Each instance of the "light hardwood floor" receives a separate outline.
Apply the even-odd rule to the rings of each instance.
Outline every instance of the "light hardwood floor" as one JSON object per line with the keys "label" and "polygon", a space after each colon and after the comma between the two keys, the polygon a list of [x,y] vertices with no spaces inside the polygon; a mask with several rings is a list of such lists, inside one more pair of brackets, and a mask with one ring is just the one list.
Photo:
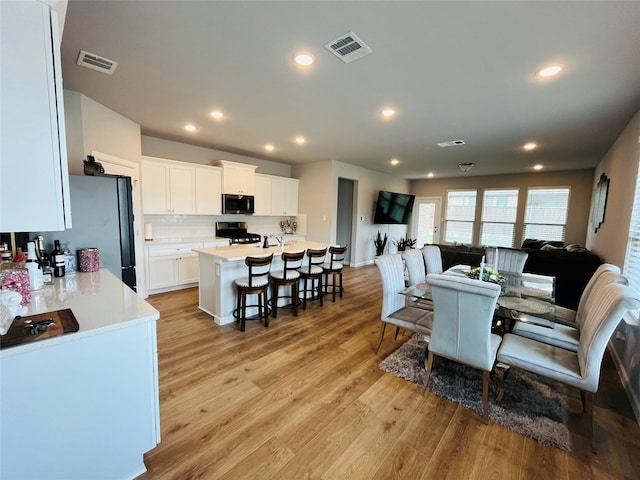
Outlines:
{"label": "light hardwood floor", "polygon": [[640,478],[640,430],[611,361],[607,354],[594,410],[599,454],[591,454],[578,396],[572,396],[570,406],[571,453],[544,446],[493,423],[484,426],[477,414],[432,394],[422,395],[419,387],[380,370],[377,365],[409,336],[393,341],[393,328],[388,330],[379,355],[374,354],[380,327],[381,290],[377,267],[345,268],[345,296],[334,304],[329,299],[322,308],[314,301],[296,319],[290,311],[280,310],[268,329],[256,322],[248,322],[246,332],[239,332],[237,325],[216,326],[210,317],[198,309],[197,288],[151,296],[148,301],[159,310],[158,337],[161,427],[162,442],[144,457],[148,471],[140,479],[392,479],[468,479],[571,479]]}

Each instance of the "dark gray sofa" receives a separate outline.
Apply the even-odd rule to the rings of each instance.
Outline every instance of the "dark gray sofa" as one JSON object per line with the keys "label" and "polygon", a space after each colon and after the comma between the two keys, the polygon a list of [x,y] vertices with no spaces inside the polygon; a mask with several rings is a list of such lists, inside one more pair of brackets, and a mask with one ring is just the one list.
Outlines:
{"label": "dark gray sofa", "polygon": [[[524,268],[524,272],[556,276],[556,304],[566,307],[576,309],[585,286],[602,261],[599,256],[585,249],[578,249],[579,251],[570,251],[563,248],[544,248],[551,242],[532,241],[526,240],[522,244],[530,248],[520,248],[529,254]],[[439,245],[444,269],[460,264],[479,266],[485,251],[485,247],[473,247],[458,245]],[[559,242],[552,242],[557,246]]]}

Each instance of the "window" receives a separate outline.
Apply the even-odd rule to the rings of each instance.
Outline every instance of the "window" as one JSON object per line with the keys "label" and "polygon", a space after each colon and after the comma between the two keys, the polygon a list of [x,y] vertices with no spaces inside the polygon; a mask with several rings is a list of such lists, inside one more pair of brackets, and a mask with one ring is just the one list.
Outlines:
{"label": "window", "polygon": [[624,270],[624,274],[628,279],[629,285],[637,291],[640,291],[640,173],[637,178],[635,193],[629,230],[627,249],[625,257]]}
{"label": "window", "polygon": [[566,187],[545,188],[541,187],[529,188],[528,192],[524,224],[525,222],[523,239],[530,238],[551,241],[564,241],[565,230],[568,208],[570,188]]}
{"label": "window", "polygon": [[485,190],[484,195],[482,211],[482,220],[480,242],[483,245],[492,246],[513,247],[514,241],[515,224],[517,213],[518,198],[519,190],[517,189]]}
{"label": "window", "polygon": [[475,217],[477,190],[466,190],[464,191],[448,191],[447,196],[446,221],[446,227],[445,242],[452,243],[464,243],[469,244],[473,243],[473,228]]}

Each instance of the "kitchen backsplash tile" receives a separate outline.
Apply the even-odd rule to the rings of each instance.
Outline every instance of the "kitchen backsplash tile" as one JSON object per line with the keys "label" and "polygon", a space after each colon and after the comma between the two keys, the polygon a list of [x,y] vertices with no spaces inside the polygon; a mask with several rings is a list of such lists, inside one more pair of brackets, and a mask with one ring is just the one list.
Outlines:
{"label": "kitchen backsplash tile", "polygon": [[[247,215],[230,215],[208,216],[184,215],[144,215],[144,224],[152,223],[153,239],[199,237],[215,237],[215,222],[220,221],[230,221],[247,222],[249,227],[248,231],[252,233],[265,234],[272,234],[280,232],[280,221],[288,219],[296,220],[296,217],[259,217]],[[305,234],[299,227],[296,233]]]}

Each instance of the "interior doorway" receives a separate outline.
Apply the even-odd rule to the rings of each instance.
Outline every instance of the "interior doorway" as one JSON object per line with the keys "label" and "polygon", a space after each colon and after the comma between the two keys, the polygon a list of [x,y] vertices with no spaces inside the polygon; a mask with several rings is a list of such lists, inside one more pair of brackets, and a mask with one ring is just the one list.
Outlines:
{"label": "interior doorway", "polygon": [[420,248],[425,244],[435,244],[439,243],[439,237],[441,214],[441,197],[416,197],[414,204],[411,223],[412,237],[417,240],[416,245]]}
{"label": "interior doorway", "polygon": [[340,245],[348,245],[345,258],[345,264],[351,264],[351,259],[353,231],[354,201],[355,181],[350,179],[338,178],[338,192],[336,217],[337,221],[336,238],[336,243]]}

